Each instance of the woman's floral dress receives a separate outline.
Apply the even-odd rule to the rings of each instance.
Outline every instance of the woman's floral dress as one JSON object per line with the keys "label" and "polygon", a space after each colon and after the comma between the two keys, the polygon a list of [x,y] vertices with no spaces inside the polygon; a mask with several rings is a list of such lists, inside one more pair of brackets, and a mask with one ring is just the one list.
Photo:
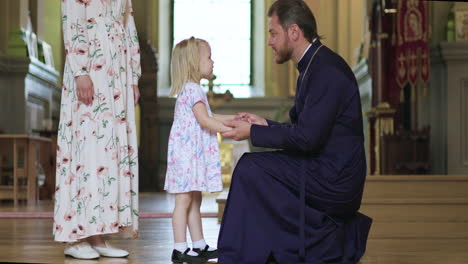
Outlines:
{"label": "woman's floral dress", "polygon": [[[132,85],[136,85],[141,74],[140,65],[140,53],[131,4],[131,0],[62,0],[62,22],[66,55],[58,132],[54,227],[53,233],[56,241],[71,242],[93,235],[116,233],[123,227],[132,227],[133,235],[138,235],[138,162],[134,112],[134,97]],[[75,86],[75,77],[88,74],[94,85],[94,97],[92,105],[88,106],[79,103]]]}

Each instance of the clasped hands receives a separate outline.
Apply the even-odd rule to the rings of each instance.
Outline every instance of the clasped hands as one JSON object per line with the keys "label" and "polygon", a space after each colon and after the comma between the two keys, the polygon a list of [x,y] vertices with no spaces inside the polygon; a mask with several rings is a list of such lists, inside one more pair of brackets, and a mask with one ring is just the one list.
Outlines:
{"label": "clasped hands", "polygon": [[233,128],[230,130],[220,134],[224,137],[233,139],[237,141],[244,140],[250,137],[250,131],[252,124],[267,126],[268,124],[265,118],[259,116],[251,113],[242,112],[237,114],[234,119],[223,122],[224,125]]}

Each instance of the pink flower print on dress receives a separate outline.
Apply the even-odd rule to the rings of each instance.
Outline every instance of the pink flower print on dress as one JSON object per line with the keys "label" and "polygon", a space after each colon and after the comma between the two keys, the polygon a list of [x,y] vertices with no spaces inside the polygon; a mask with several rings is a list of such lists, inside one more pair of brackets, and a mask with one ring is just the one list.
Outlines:
{"label": "pink flower print on dress", "polygon": [[117,222],[115,222],[111,224],[110,228],[112,232],[117,232],[119,228],[119,223]]}
{"label": "pink flower print on dress", "polygon": [[77,229],[75,229],[77,228],[73,229],[71,233],[69,235],[69,239],[72,240],[77,240],[78,238]]}
{"label": "pink flower print on dress", "polygon": [[117,122],[115,123],[122,124],[126,123],[126,117],[120,117],[122,118],[117,118],[115,121]]}
{"label": "pink flower print on dress", "polygon": [[96,231],[99,233],[104,233],[106,230],[106,226],[107,225],[103,224],[99,226]]}
{"label": "pink flower print on dress", "polygon": [[112,153],[112,160],[118,160],[118,151],[117,153],[116,151]]}
{"label": "pink flower print on dress", "polygon": [[78,45],[75,49],[75,53],[78,55],[86,55],[88,52],[89,46],[85,44],[82,44],[82,43]]}
{"label": "pink flower print on dress", "polygon": [[85,166],[82,164],[78,164],[76,167],[76,172],[77,174],[82,172]]}
{"label": "pink flower print on dress", "polygon": [[69,164],[67,163],[71,162],[71,157],[69,153],[67,153],[63,156],[62,161],[63,164]]}
{"label": "pink flower print on dress", "polygon": [[63,226],[58,224],[55,224],[54,222],[55,228],[55,232],[60,234],[63,230]]}
{"label": "pink flower print on dress", "polygon": [[114,89],[113,92],[113,96],[115,101],[118,101],[120,99],[121,95],[121,94],[120,90],[116,89]]}
{"label": "pink flower print on dress", "polygon": [[92,0],[76,0],[76,2],[80,4],[84,4],[85,6],[89,6],[91,4]]}
{"label": "pink flower print on dress", "polygon": [[85,191],[85,187],[81,187],[77,192],[76,198],[77,200],[81,200],[83,195],[84,195]]}
{"label": "pink flower print on dress", "polygon": [[116,210],[116,206],[112,203],[109,205],[109,208],[111,211],[115,211]]}
{"label": "pink flower print on dress", "polygon": [[133,155],[135,151],[131,145],[128,145],[127,150],[128,148],[128,155]]}
{"label": "pink flower print on dress", "polygon": [[100,176],[107,176],[108,174],[108,167],[107,167],[102,166],[98,167],[97,171],[97,175]]}
{"label": "pink flower print on dress", "polygon": [[76,211],[72,210],[72,211],[67,212],[64,216],[65,221],[71,221],[76,214]]}
{"label": "pink flower print on dress", "polygon": [[64,184],[67,185],[71,185],[75,179],[75,174],[72,173],[71,172],[65,181]]}
{"label": "pink flower print on dress", "polygon": [[112,77],[114,75],[114,71],[112,67],[109,67],[107,71],[107,75],[110,77]]}
{"label": "pink flower print on dress", "polygon": [[[98,96],[98,97],[100,101],[105,101],[106,99],[105,95],[101,94]],[[99,118],[101,119],[103,117],[100,116]]]}
{"label": "pink flower print on dress", "polygon": [[134,177],[133,173],[129,170],[125,170],[127,171],[124,171],[123,175],[124,177],[128,177],[133,178]]}
{"label": "pink flower print on dress", "polygon": [[188,101],[188,97],[184,97],[182,98],[181,99],[181,103],[185,105],[187,105]]}
{"label": "pink flower print on dress", "polygon": [[93,68],[94,71],[98,71],[102,70],[104,66],[106,63],[106,62],[105,58],[102,57],[100,58],[94,63]]}

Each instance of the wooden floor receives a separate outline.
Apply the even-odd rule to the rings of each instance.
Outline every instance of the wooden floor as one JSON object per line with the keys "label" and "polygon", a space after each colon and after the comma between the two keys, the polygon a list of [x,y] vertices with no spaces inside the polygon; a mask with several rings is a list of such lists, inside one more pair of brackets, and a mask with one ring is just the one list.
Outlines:
{"label": "wooden floor", "polygon": [[[112,244],[130,251],[130,257],[123,259],[102,258],[98,260],[90,261],[78,260],[64,257],[63,252],[64,244],[54,242],[52,235],[52,219],[13,219],[1,218],[1,212],[13,210],[8,203],[0,203],[0,263],[73,263],[80,264],[103,263],[140,263],[169,264],[173,245],[171,218],[148,218],[140,219],[140,238],[136,240],[127,240],[116,237],[110,237]],[[468,239],[452,237],[428,237],[424,239],[407,237],[403,239],[399,238],[371,236],[367,248],[366,255],[362,260],[360,264],[468,264]],[[171,212],[173,204],[173,198],[163,193],[158,194],[141,194],[141,208],[146,211]],[[203,218],[205,238],[210,245],[216,246],[220,226],[217,222],[216,217]],[[41,202],[35,207],[22,206],[14,210],[20,212],[36,212],[52,210],[52,204],[48,202]],[[216,210],[215,196],[209,194],[204,200],[201,212],[212,212]]]}
{"label": "wooden floor", "polygon": [[[175,196],[164,192],[158,193],[139,193],[139,200],[140,212],[149,212],[168,213],[173,211]],[[1,212],[52,212],[54,207],[53,201],[49,200],[39,200],[35,206],[27,206],[25,201],[20,201],[19,207],[14,208],[12,201],[4,200],[0,200],[0,219],[1,217]],[[201,211],[205,213],[213,213],[218,211],[216,200],[218,193],[203,193],[203,199]]]}
{"label": "wooden floor", "polygon": [[[141,219],[141,237],[136,240],[127,240],[111,237],[112,244],[130,250],[130,257],[123,259],[117,259],[103,258],[91,261],[77,260],[63,256],[63,244],[54,242],[51,234],[52,220],[46,219],[35,220],[31,219],[0,219],[0,262],[33,263],[70,263],[81,264],[104,263],[114,264],[127,263],[142,263],[169,264],[173,244],[172,239],[171,220],[167,218],[158,219]],[[468,240],[440,239],[425,240],[411,239],[371,239],[368,244],[367,255],[362,259],[361,264],[468,264]],[[216,218],[204,218],[203,223],[206,239],[209,244],[216,245],[219,228]]]}
{"label": "wooden floor", "polygon": [[[171,219],[167,218],[157,219],[142,219],[140,222],[140,237],[136,240],[128,240],[110,237],[112,245],[129,250],[131,256],[122,259],[104,258],[90,261],[84,260],[79,260],[68,257],[64,257],[63,252],[64,244],[53,242],[52,231],[52,220],[46,219],[35,220],[33,219],[0,219],[0,262],[35,263],[70,263],[81,264],[104,263],[114,264],[133,263],[143,263],[166,264],[170,263],[170,255],[173,249]],[[208,244],[216,245],[219,228],[216,218],[203,218],[203,225],[205,233],[205,238]]]}

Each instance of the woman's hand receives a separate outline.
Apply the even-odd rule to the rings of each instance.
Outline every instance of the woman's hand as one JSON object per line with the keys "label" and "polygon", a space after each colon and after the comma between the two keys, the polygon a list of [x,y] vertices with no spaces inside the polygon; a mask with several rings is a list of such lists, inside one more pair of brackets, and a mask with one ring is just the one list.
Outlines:
{"label": "woman's hand", "polygon": [[140,96],[140,92],[138,86],[139,85],[132,85],[133,90],[134,94],[134,104],[136,105],[138,103]]}
{"label": "woman's hand", "polygon": [[94,97],[94,88],[93,83],[89,75],[83,75],[75,77],[76,86],[76,90],[79,102],[80,102],[88,106],[92,105],[92,104]]}

